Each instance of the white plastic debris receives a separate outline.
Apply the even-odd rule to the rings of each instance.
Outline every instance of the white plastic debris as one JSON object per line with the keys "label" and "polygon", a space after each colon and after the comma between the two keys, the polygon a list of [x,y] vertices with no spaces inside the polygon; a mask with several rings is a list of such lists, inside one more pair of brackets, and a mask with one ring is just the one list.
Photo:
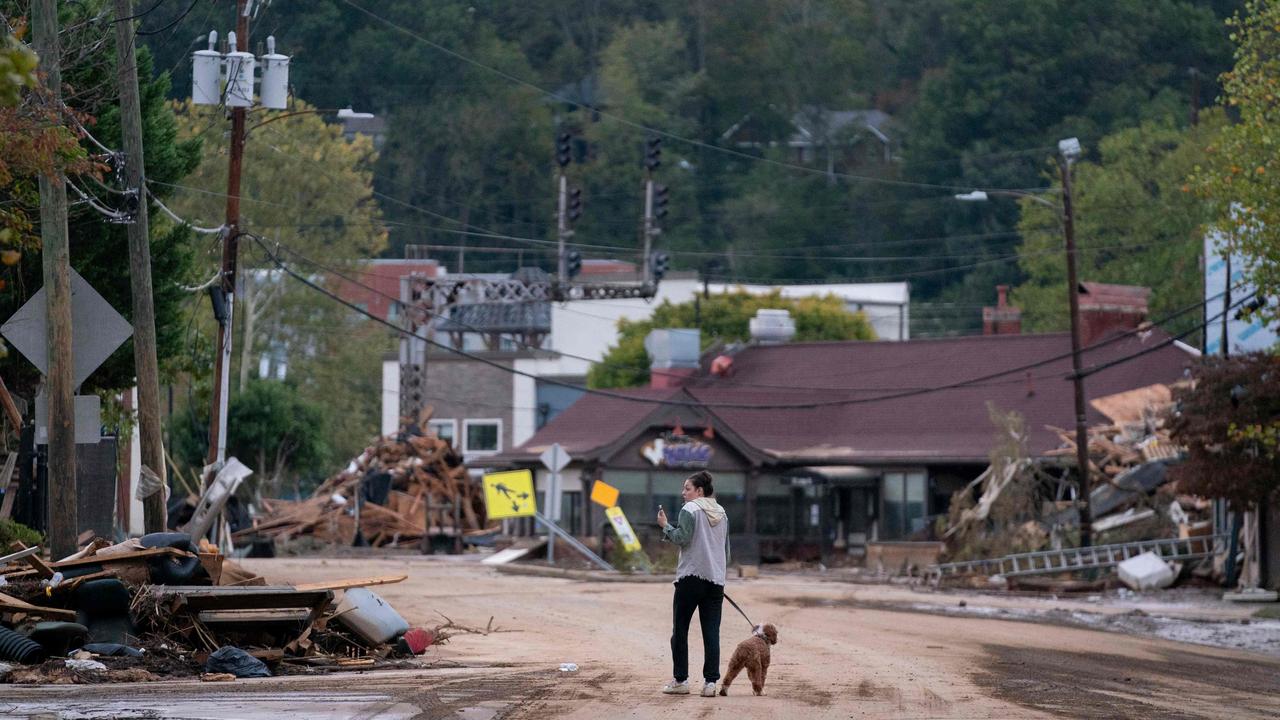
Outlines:
{"label": "white plastic debris", "polygon": [[1176,577],[1173,568],[1167,563],[1154,553],[1148,552],[1121,562],[1118,566],[1118,574],[1121,581],[1132,589],[1139,591],[1164,588],[1170,586]]}
{"label": "white plastic debris", "polygon": [[86,671],[105,671],[109,668],[102,663],[94,660],[68,659],[64,661],[67,668],[75,670]]}
{"label": "white plastic debris", "polygon": [[579,668],[576,663],[562,663],[559,667],[559,671],[568,673],[577,672]]}
{"label": "white plastic debris", "polygon": [[334,504],[341,507],[346,505],[349,501],[344,496],[338,493],[333,493],[330,499]]}

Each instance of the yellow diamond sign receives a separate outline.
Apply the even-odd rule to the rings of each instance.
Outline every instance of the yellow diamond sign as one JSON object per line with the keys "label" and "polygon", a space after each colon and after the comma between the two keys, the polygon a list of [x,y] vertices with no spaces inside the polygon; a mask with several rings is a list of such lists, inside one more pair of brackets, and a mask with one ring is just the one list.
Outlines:
{"label": "yellow diamond sign", "polygon": [[519,470],[488,474],[483,477],[483,486],[486,504],[487,516],[490,520],[517,517],[533,516],[537,511],[532,473],[528,470]]}

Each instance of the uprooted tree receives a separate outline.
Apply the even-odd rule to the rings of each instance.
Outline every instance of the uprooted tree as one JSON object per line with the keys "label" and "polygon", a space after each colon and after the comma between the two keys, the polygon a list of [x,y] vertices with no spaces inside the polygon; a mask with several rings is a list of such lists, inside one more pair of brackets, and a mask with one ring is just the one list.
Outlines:
{"label": "uprooted tree", "polygon": [[1208,497],[1225,498],[1239,509],[1250,509],[1274,501],[1280,484],[1280,356],[1257,353],[1225,358],[1218,356],[1208,357],[1194,370],[1194,384],[1175,393],[1178,406],[1173,425],[1173,440],[1187,448],[1188,454],[1184,463],[1171,469],[1172,475],[1189,491]]}

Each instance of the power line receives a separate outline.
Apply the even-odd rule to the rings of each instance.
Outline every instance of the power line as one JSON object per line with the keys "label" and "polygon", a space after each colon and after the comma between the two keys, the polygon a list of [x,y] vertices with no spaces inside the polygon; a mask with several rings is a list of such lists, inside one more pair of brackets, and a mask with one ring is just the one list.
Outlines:
{"label": "power line", "polygon": [[[1067,353],[1002,371],[934,387],[917,389],[866,398],[849,398],[796,403],[769,404],[724,402],[696,402],[640,397],[623,393],[584,387],[552,378],[539,376],[469,352],[452,347],[397,326],[344,299],[303,276],[278,257],[268,246],[265,238],[246,231],[245,236],[252,238],[275,264],[291,278],[338,303],[403,335],[417,339],[429,345],[512,374],[594,395],[641,404],[683,407],[759,410],[812,409],[826,407],[845,406],[899,399],[966,387],[1007,375],[1028,370],[1062,360],[1072,353]],[[1141,331],[1135,329],[1091,346],[1085,350],[1100,347]],[[1191,330],[1174,337],[1175,342],[1225,313],[1220,314]],[[1128,357],[1132,360],[1150,351],[1144,351]],[[1198,303],[1191,310],[1198,309],[1202,306]],[[1236,302],[1241,305],[1248,297]]]}

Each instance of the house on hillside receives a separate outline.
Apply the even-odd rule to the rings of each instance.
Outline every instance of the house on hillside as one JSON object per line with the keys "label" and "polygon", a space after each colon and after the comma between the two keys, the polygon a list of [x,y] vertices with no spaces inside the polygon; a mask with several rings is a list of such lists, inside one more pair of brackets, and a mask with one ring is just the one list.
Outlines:
{"label": "house on hillside", "polygon": [[[582,509],[580,518],[566,518],[575,533],[597,533],[603,513],[582,501],[597,478],[621,490],[620,506],[637,527],[652,523],[656,506],[678,507],[680,481],[697,467],[711,469],[742,557],[815,557],[832,553],[863,554],[869,543],[922,537],[935,516],[947,512],[952,495],[985,469],[995,433],[987,406],[1024,417],[1031,453],[1042,454],[1059,446],[1059,437],[1045,426],[1070,427],[1074,422],[1069,333],[1021,335],[1015,309],[1003,303],[988,335],[893,342],[753,343],[728,356],[692,358],[693,370],[678,372],[679,357],[654,373],[651,387],[622,391],[618,396],[586,395],[521,445],[484,460],[489,467],[532,468],[541,489],[545,476],[537,457],[557,442],[573,457],[562,506]],[[1126,293],[1126,305],[1081,302],[1090,330],[1085,366],[1132,358],[1090,376],[1085,387],[1090,399],[1182,378],[1197,354],[1153,326],[1137,329],[1146,309],[1142,293]],[[1103,415],[1091,409],[1089,422],[1103,422]]]}
{"label": "house on hillside", "polygon": [[823,164],[828,172],[846,171],[870,165],[890,164],[895,159],[897,146],[894,137],[894,123],[891,116],[879,109],[833,110],[828,108],[812,107],[794,113],[789,120],[789,132],[784,140],[778,141],[776,133],[761,129],[754,116],[748,115],[722,133],[721,139],[742,148],[761,148],[785,145],[791,153],[790,161],[804,165]]}

